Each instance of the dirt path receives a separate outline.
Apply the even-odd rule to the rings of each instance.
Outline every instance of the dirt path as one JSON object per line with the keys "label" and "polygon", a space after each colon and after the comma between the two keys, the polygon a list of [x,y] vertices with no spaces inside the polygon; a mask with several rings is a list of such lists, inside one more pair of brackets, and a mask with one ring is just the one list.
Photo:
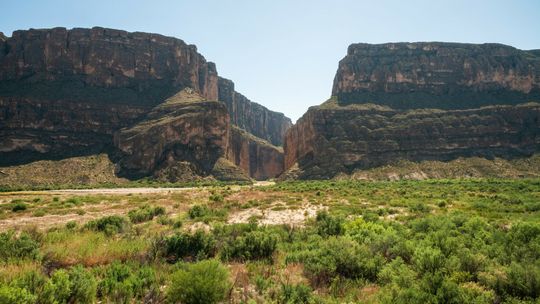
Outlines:
{"label": "dirt path", "polygon": [[[183,188],[163,187],[159,187],[155,188],[151,187],[141,187],[135,188],[103,188],[81,189],[44,190],[36,191],[25,191],[7,192],[0,194],[1,195],[23,194],[32,195],[36,195],[49,194],[53,195],[58,194],[83,195],[96,194],[112,195],[116,194],[120,195],[135,194],[146,194],[165,193],[189,191],[199,189],[203,189],[208,187],[187,187]],[[250,187],[255,187],[270,186],[275,184],[275,182],[267,181],[257,181],[252,185],[232,186],[235,187],[243,188]]]}

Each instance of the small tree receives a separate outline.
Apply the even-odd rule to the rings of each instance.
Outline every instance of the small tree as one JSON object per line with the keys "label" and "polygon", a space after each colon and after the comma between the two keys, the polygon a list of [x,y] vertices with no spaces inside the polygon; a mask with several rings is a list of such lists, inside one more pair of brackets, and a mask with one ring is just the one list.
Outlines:
{"label": "small tree", "polygon": [[215,260],[206,260],[191,264],[183,264],[181,269],[173,273],[171,283],[167,292],[167,298],[170,303],[195,304],[208,304],[217,303],[224,300],[231,285],[229,279],[229,274],[227,269],[219,262]]}

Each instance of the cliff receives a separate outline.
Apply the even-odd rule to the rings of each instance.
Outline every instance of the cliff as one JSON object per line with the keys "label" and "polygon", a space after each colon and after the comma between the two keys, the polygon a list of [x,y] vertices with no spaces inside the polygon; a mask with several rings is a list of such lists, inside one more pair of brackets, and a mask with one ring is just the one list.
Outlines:
{"label": "cliff", "polygon": [[350,46],[346,57],[340,61],[334,82],[332,98],[318,107],[312,107],[286,134],[284,142],[286,177],[309,179],[333,178],[343,173],[361,175],[357,172],[403,161],[448,161],[470,157],[511,159],[531,156],[540,149],[540,104],[527,101],[540,101],[540,58],[537,51],[523,51],[507,46],[496,44],[417,43],[390,43],[381,45],[355,44]]}
{"label": "cliff", "polygon": [[241,94],[235,91],[234,87],[234,83],[230,80],[224,78],[218,77],[218,92],[219,100],[225,103],[230,114],[231,123],[260,138],[264,139],[277,146],[283,145],[283,138],[287,129],[292,125],[292,121],[281,113],[270,111],[263,106],[251,101]]}
{"label": "cliff", "polygon": [[255,179],[259,180],[263,180],[276,177],[283,172],[284,166],[284,160],[283,149],[275,146],[270,143],[255,136],[237,127],[232,127],[230,133],[230,139],[227,152],[227,158],[234,164],[242,169]]}
{"label": "cliff", "polygon": [[[181,40],[156,34],[123,31],[97,28],[67,30],[63,28],[17,31],[10,37],[0,36],[0,167],[44,159],[61,159],[72,156],[89,155],[106,152],[118,163],[120,172],[130,177],[155,176],[166,171],[171,180],[184,179],[163,168],[173,166],[180,176],[184,170],[203,176],[212,175],[215,164],[226,170],[216,174],[225,179],[224,172],[238,173],[225,159],[228,149],[230,124],[239,124],[255,135],[278,143],[291,120],[250,101],[235,91],[231,81],[234,98],[220,101],[216,66],[199,54],[195,46],[186,44]],[[177,95],[186,90],[199,99],[196,103],[189,102],[193,97]],[[262,120],[254,123],[252,116]],[[187,166],[177,164],[189,162]],[[156,142],[162,146],[152,146]]]}
{"label": "cliff", "polygon": [[510,158],[529,156],[540,149],[540,103],[531,103],[515,106],[494,106],[464,110],[398,110],[371,105],[360,107],[351,106],[345,107],[324,105],[312,108],[288,131],[285,140],[285,168],[291,168],[297,163],[302,172],[297,177],[307,179],[321,179],[334,177],[340,173],[350,174],[356,169],[367,169],[393,163],[399,160],[421,161],[428,160],[450,161],[459,157],[482,157],[490,159],[495,157]]}
{"label": "cliff", "polygon": [[496,104],[516,104],[540,99],[540,57],[537,51],[525,51],[501,44],[469,44],[434,42],[417,43],[355,44],[349,46],[346,57],[340,61],[333,85],[332,95],[337,96],[340,104],[376,103],[402,109],[421,108],[464,109]]}

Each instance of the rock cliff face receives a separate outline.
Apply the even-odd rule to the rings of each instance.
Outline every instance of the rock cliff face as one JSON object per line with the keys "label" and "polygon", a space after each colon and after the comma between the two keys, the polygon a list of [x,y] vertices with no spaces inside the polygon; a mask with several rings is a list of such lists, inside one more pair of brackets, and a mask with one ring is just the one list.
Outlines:
{"label": "rock cliff face", "polygon": [[495,44],[480,45],[445,43],[391,43],[380,45],[354,44],[350,46],[346,57],[340,61],[333,88],[333,98],[317,107],[313,107],[287,132],[284,142],[286,176],[310,179],[332,178],[342,173],[349,174],[358,170],[373,168],[402,160],[415,161],[431,160],[448,161],[461,157],[510,158],[529,156],[540,149],[540,104],[524,102],[540,100],[540,58],[537,51],[523,51],[507,46]]}
{"label": "rock cliff face", "polygon": [[[225,179],[224,172],[238,173],[225,158],[228,153],[230,124],[238,124],[257,136],[279,143],[289,120],[281,114],[273,112],[246,99],[235,98],[219,101],[218,77],[215,65],[198,53],[195,46],[186,44],[181,40],[156,34],[136,33],[101,28],[77,29],[54,28],[41,30],[15,31],[11,37],[0,36],[0,167],[42,159],[59,159],[71,156],[108,152],[118,163],[122,173],[132,177],[152,175],[171,180],[186,179],[184,173],[192,172],[194,176],[207,176],[219,168],[225,169],[215,174]],[[259,115],[260,122],[255,123],[243,115]],[[234,96],[241,96],[229,82]],[[266,166],[249,159],[256,167]],[[270,169],[283,164],[266,164]]]}
{"label": "rock cliff face", "polygon": [[209,175],[214,165],[221,156],[225,154],[228,145],[229,117],[224,104],[217,101],[208,101],[190,89],[186,89],[171,97],[151,110],[144,118],[136,124],[120,130],[115,134],[114,143],[123,154],[120,162],[122,168],[130,176],[147,176],[165,169],[179,162],[189,163],[189,174],[204,176]]}
{"label": "rock cliff face", "polygon": [[231,119],[231,123],[258,137],[266,140],[274,145],[281,146],[283,143],[283,138],[287,129],[292,125],[292,121],[281,113],[270,111],[263,106],[251,101],[241,94],[235,91],[234,87],[234,83],[230,80],[218,77],[218,92],[219,100],[225,103],[229,111]]}
{"label": "rock cliff face", "polygon": [[366,44],[354,44],[348,47],[347,56],[341,60],[334,81],[332,96],[337,96],[340,104],[369,103],[382,104],[401,109],[422,108],[463,109],[495,104],[516,104],[540,99],[540,57],[537,51],[523,51],[509,46],[498,44],[469,44],[430,42],[423,43],[391,43],[374,45]]}
{"label": "rock cliff face", "polygon": [[283,172],[284,166],[284,162],[283,149],[275,146],[237,127],[231,127],[230,138],[227,154],[227,158],[236,165],[240,167],[252,177],[258,180],[263,180],[276,177]]}
{"label": "rock cliff face", "polygon": [[284,146],[286,152],[285,167],[290,168],[297,164],[300,169],[299,178],[312,179],[332,178],[340,173],[350,174],[356,169],[367,169],[393,163],[402,159],[414,161],[433,160],[447,161],[461,157],[470,157],[474,156],[487,158],[500,157],[507,158],[529,156],[540,149],[540,103],[531,103],[515,106],[495,106],[464,110],[396,110],[377,106],[349,107],[334,107],[327,105],[310,109],[287,133]]}

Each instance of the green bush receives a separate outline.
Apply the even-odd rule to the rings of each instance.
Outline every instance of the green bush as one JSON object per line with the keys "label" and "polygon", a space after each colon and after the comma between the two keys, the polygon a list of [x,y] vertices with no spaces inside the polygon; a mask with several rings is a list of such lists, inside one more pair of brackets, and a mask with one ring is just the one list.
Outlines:
{"label": "green bush", "polygon": [[0,234],[0,261],[6,262],[10,260],[30,258],[28,259],[34,259],[38,256],[39,250],[39,243],[32,238],[26,233],[22,233],[17,237],[14,232],[5,232]]}
{"label": "green bush", "polygon": [[368,247],[359,244],[348,237],[331,237],[315,245],[313,250],[308,251],[302,259],[304,262],[304,271],[314,286],[325,285],[337,276],[352,279],[362,278],[372,281],[376,281],[378,273],[384,262],[384,260],[381,256],[372,254]]}
{"label": "green bush", "polygon": [[68,272],[62,269],[54,272],[49,280],[46,284],[43,292],[40,296],[40,302],[44,304],[54,304],[52,303],[63,304],[68,303],[71,297],[71,283]]}
{"label": "green bush", "polygon": [[152,220],[155,216],[157,216],[165,214],[165,210],[164,208],[159,206],[157,207],[153,207],[146,205],[134,210],[130,210],[128,213],[128,217],[132,223],[139,223]]}
{"label": "green bush", "polygon": [[187,258],[196,259],[203,259],[214,256],[216,252],[216,242],[213,236],[198,229],[194,234],[184,233],[183,232],[177,233],[165,239],[165,255],[169,261],[176,261],[179,259]]}
{"label": "green bush", "polygon": [[150,267],[144,266],[134,270],[133,267],[118,262],[114,262],[106,267],[103,272],[105,272],[98,285],[98,292],[102,299],[112,303],[130,303],[135,299],[139,302],[145,298],[149,294],[154,292],[158,289],[154,272]]}
{"label": "green bush", "polygon": [[523,265],[513,262],[506,272],[507,281],[504,287],[506,293],[519,298],[531,298],[535,299],[540,297],[540,266],[536,265]]}
{"label": "green bush", "polygon": [[173,273],[170,285],[167,290],[167,300],[171,303],[196,304],[211,304],[224,301],[231,286],[228,270],[222,264],[215,260],[205,260],[192,264],[184,264],[180,265],[180,269]]}
{"label": "green bush", "polygon": [[194,219],[196,219],[204,217],[209,214],[209,210],[208,207],[201,205],[195,205],[188,210],[188,214],[189,218]]}
{"label": "green bush", "polygon": [[314,298],[312,293],[312,289],[310,287],[303,284],[294,285],[286,284],[282,284],[278,299],[278,303],[289,304],[305,304],[314,303]]}
{"label": "green bush", "polygon": [[95,278],[92,273],[88,271],[81,266],[76,266],[70,270],[69,274],[70,284],[71,288],[70,303],[89,304],[95,302],[96,293],[97,289],[97,282]]}
{"label": "green bush", "polygon": [[341,235],[343,232],[343,219],[339,217],[330,215],[327,211],[317,212],[316,219],[316,226],[318,234],[324,237],[330,236]]}
{"label": "green bush", "polygon": [[122,232],[126,230],[128,226],[128,222],[126,218],[121,216],[111,215],[113,216],[109,216],[103,217],[99,219],[93,220],[88,222],[84,227],[91,230],[104,232],[109,235]]}
{"label": "green bush", "polygon": [[23,211],[27,209],[27,205],[23,203],[17,203],[15,204],[14,204],[11,210],[14,212],[16,212]]}
{"label": "green bush", "polygon": [[268,231],[263,230],[251,231],[237,237],[230,238],[223,248],[221,254],[223,260],[237,260],[241,261],[262,259],[271,260],[272,256],[276,249],[278,240],[278,237],[274,234]]}
{"label": "green bush", "polygon": [[224,199],[223,195],[214,193],[210,195],[209,200],[213,202],[223,202],[224,200]]}
{"label": "green bush", "polygon": [[14,287],[4,285],[0,287],[0,304],[32,304],[36,303],[37,297],[25,289],[24,288]]}

